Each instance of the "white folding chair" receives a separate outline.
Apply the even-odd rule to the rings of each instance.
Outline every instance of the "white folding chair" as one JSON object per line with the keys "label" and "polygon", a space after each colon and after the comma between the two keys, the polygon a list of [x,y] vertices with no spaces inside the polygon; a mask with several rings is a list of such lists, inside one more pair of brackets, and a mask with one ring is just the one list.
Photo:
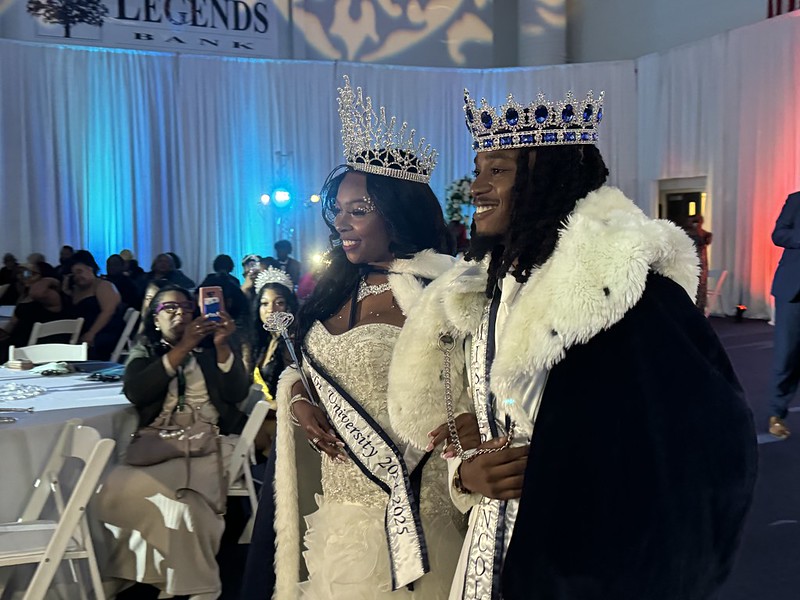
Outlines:
{"label": "white folding chair", "polygon": [[39,339],[57,335],[70,335],[69,344],[77,344],[84,321],[83,317],[76,319],[69,319],[53,321],[44,323],[38,322],[34,324],[28,341],[28,345],[35,345]]}
{"label": "white folding chair", "polygon": [[255,462],[254,443],[256,436],[266,417],[269,410],[269,404],[264,400],[260,400],[254,405],[231,456],[228,468],[228,496],[248,496],[251,507],[252,514],[238,542],[244,544],[250,542],[257,506],[258,500],[250,467]]}
{"label": "white folding chair", "polygon": [[17,348],[14,346],[9,346],[9,359],[14,360],[25,359],[29,360],[35,364],[42,364],[50,362],[71,361],[86,361],[88,358],[88,346],[85,342],[79,345],[65,344],[41,344]]}
{"label": "white folding chair", "polygon": [[[0,568],[29,564],[38,564],[22,600],[39,600],[44,598],[62,560],[68,559],[82,598],[86,597],[84,582],[70,561],[77,559],[87,559],[93,589],[97,600],[105,599],[99,571],[86,517],[86,506],[97,490],[99,480],[115,445],[115,440],[102,438],[95,429],[81,425],[79,421],[71,420],[63,428],[49,459],[41,475],[34,483],[34,491],[18,522],[0,524]],[[84,464],[71,494],[65,504],[59,478],[66,459],[71,457],[79,458]],[[44,506],[52,494],[58,515],[58,521],[40,519]]]}
{"label": "white folding chair", "polygon": [[124,317],[125,325],[120,337],[110,357],[110,362],[118,362],[118,360],[123,353],[127,354],[130,349],[130,344],[131,334],[136,324],[140,314],[140,312],[130,307],[126,311]]}
{"label": "white folding chair", "polygon": [[[708,271],[708,280],[715,280],[714,288],[707,290],[707,299],[705,313],[707,317],[718,312],[725,314],[721,293],[722,287],[728,275],[728,271],[716,269]],[[717,311],[717,304],[720,307],[720,311]]]}

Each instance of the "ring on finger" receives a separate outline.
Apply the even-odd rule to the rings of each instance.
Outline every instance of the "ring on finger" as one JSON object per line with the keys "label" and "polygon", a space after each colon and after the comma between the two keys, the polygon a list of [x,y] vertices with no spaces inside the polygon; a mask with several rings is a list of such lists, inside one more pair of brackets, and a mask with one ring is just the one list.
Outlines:
{"label": "ring on finger", "polygon": [[315,446],[317,446],[321,439],[318,435],[311,440],[311,443]]}

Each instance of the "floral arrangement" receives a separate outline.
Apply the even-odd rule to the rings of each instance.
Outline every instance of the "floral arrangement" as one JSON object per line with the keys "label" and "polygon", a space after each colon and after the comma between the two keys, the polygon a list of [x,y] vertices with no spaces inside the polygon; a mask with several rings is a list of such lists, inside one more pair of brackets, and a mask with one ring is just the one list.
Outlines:
{"label": "floral arrangement", "polygon": [[446,221],[449,222],[453,221],[464,222],[468,220],[468,208],[471,203],[471,198],[470,187],[473,181],[472,177],[468,175],[452,182],[446,189],[445,212]]}

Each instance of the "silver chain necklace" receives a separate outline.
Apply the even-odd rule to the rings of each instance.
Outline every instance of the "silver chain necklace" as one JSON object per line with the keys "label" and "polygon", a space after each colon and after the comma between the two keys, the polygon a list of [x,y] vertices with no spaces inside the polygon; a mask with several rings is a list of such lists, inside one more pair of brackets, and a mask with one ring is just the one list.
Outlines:
{"label": "silver chain necklace", "polygon": [[365,278],[362,278],[359,283],[357,298],[356,302],[361,302],[364,298],[368,296],[381,294],[391,290],[391,286],[388,282],[379,284],[371,285],[367,283]]}

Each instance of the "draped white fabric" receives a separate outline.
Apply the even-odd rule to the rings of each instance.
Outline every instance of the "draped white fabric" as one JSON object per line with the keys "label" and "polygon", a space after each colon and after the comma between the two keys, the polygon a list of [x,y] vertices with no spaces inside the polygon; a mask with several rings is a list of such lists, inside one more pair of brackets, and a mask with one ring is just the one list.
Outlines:
{"label": "draped white fabric", "polygon": [[[54,261],[60,244],[89,248],[100,259],[123,248],[133,248],[146,269],[156,253],[172,249],[183,257],[189,276],[201,277],[216,254],[224,251],[237,259],[250,252],[271,254],[274,241],[284,236],[293,241],[300,259],[326,247],[327,231],[308,197],[317,191],[330,169],[342,162],[335,92],[344,74],[426,138],[442,154],[430,185],[442,200],[447,183],[471,171],[473,155],[461,108],[463,88],[498,105],[509,91],[524,102],[540,91],[558,95],[571,88],[579,95],[590,89],[607,92],[600,147],[612,172],[611,181],[654,215],[659,178],[707,176],[709,199],[705,225],[713,232],[712,267],[730,270],[723,303],[729,308],[742,301],[749,306],[748,316],[769,316],[769,285],[779,253],[768,237],[786,194],[800,188],[800,124],[793,116],[794,95],[800,87],[800,63],[794,56],[800,34],[800,13],[793,13],[667,52],[633,61],[493,70],[432,69],[323,62],[253,60],[42,45],[0,41],[0,178],[1,250],[23,255],[37,249]],[[283,186],[295,195],[291,207],[260,206],[258,197]]]}
{"label": "draped white fabric", "polygon": [[740,302],[748,307],[747,316],[765,318],[771,317],[770,285],[781,250],[772,245],[770,237],[777,216],[788,194],[800,188],[800,122],[796,117],[796,99],[800,84],[800,63],[797,50],[800,45],[800,13],[793,13],[659,54],[638,59],[639,153],[638,186],[640,199],[649,199],[650,213],[655,210],[658,179],[708,176],[708,198],[705,228],[715,233],[711,249],[711,268],[729,270],[728,284],[723,287],[723,303],[729,313]]}

